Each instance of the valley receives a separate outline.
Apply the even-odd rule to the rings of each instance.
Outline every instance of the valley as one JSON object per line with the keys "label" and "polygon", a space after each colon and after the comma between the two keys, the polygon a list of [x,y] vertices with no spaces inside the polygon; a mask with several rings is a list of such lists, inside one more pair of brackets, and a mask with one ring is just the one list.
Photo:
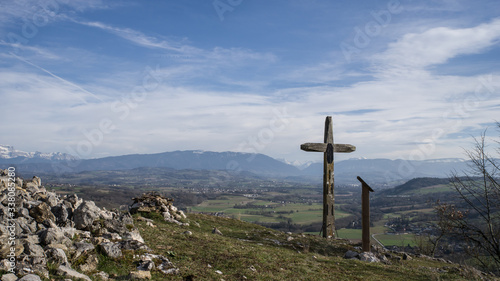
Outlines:
{"label": "valley", "polygon": [[[96,171],[69,175],[62,177],[44,175],[46,186],[60,194],[76,192],[82,198],[94,201],[102,207],[123,209],[130,203],[130,199],[148,191],[156,191],[174,199],[177,206],[189,213],[200,213],[232,218],[261,225],[283,231],[319,235],[321,230],[322,212],[322,189],[319,184],[310,184],[285,180],[258,178],[251,175],[230,175],[223,171],[207,171],[179,170],[156,168],[142,168],[133,170],[115,171]],[[371,225],[372,243],[380,242],[384,247],[393,247],[418,246],[419,242],[418,236],[426,232],[431,232],[435,214],[434,207],[437,200],[448,200],[453,192],[446,179],[430,178],[418,178],[391,189],[375,188],[376,192],[371,194]],[[336,208],[335,212],[337,233],[338,237],[361,241],[361,200],[360,186],[350,185],[341,185],[336,187]]]}

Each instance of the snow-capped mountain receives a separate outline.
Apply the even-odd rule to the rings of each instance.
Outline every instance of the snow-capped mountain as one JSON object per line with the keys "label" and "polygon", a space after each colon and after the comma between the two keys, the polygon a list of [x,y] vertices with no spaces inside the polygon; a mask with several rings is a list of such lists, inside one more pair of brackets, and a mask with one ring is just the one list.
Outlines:
{"label": "snow-capped mountain", "polygon": [[304,170],[305,169],[311,165],[316,163],[318,162],[308,161],[298,161],[300,160],[291,161],[284,159],[275,159],[282,162],[286,164],[294,166],[300,170]]}
{"label": "snow-capped mountain", "polygon": [[77,158],[69,154],[60,152],[44,153],[36,151],[37,152],[27,152],[16,150],[13,146],[5,145],[0,145],[0,159],[10,159],[22,157],[20,158],[25,158],[36,159],[34,158],[42,159],[59,161],[64,160],[76,160]]}

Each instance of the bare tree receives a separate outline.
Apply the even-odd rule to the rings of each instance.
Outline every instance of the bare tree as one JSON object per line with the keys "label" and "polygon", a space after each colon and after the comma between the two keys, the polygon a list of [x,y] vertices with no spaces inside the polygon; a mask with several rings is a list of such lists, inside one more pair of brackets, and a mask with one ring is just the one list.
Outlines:
{"label": "bare tree", "polygon": [[[500,182],[499,175],[500,171],[499,158],[495,159],[487,151],[486,132],[485,130],[479,139],[474,138],[475,143],[473,149],[465,151],[470,161],[469,169],[462,174],[455,172],[451,176],[450,181],[457,193],[460,200],[455,205],[441,204],[437,207],[438,215],[444,218],[444,223],[441,227],[445,229],[451,229],[450,233],[464,241],[465,250],[486,270],[499,272],[500,264]],[[500,146],[494,152],[500,154]],[[497,126],[500,130],[500,122]]]}
{"label": "bare tree", "polygon": [[432,224],[434,227],[429,231],[424,232],[417,236],[415,236],[415,240],[421,252],[421,253],[435,257],[438,248],[441,242],[446,236],[450,234],[452,226],[449,221],[448,214],[450,210],[453,206],[445,203],[441,203],[438,199],[434,208],[437,214],[437,222]]}

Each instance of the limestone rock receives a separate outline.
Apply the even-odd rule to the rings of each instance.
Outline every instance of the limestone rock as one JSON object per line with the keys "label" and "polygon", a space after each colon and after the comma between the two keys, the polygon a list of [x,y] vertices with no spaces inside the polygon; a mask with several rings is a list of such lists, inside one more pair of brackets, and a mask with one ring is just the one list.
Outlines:
{"label": "limestone rock", "polygon": [[186,218],[185,214],[172,205],[173,200],[165,197],[159,194],[154,192],[144,193],[141,197],[133,198],[134,202],[129,209],[131,213],[146,212],[154,212],[159,213],[163,215],[165,221],[178,224],[179,225],[184,225],[179,221]]}
{"label": "limestone rock", "polygon": [[137,241],[143,243],[144,243],[144,240],[137,229],[134,229],[133,231],[127,232],[123,235],[123,239],[128,240],[132,240]]}
{"label": "limestone rock", "polygon": [[79,266],[79,269],[84,272],[91,272],[96,270],[99,262],[99,261],[96,254],[90,254],[86,259],[84,263]]}
{"label": "limestone rock", "polygon": [[134,240],[125,240],[119,242],[120,248],[124,250],[139,250],[152,251],[147,245],[138,241]]}
{"label": "limestone rock", "polygon": [[73,209],[77,209],[79,206],[83,201],[81,198],[80,200],[76,194],[71,194],[66,197],[66,201],[70,203],[70,205]]}
{"label": "limestone rock", "polygon": [[[84,201],[75,194],[61,198],[55,193],[49,192],[42,186],[39,178],[35,177],[25,182],[19,177],[16,181],[18,211],[13,229],[18,240],[15,253],[18,258],[15,273],[20,276],[26,275],[21,280],[40,280],[39,276],[50,280],[47,262],[55,265],[57,274],[67,280],[74,280],[78,279],[91,280],[88,276],[80,273],[71,268],[71,261],[77,261],[78,270],[85,272],[97,272],[98,256],[95,250],[96,245],[103,254],[113,258],[118,258],[122,256],[122,250],[137,250],[152,251],[144,242],[143,238],[134,226],[134,222],[130,213],[120,213],[98,208],[93,201]],[[157,194],[153,193],[137,199],[135,206],[141,206],[145,210],[167,213],[169,221],[182,225],[190,225],[178,220],[186,218],[185,214],[172,205],[172,200]],[[151,278],[150,271],[157,269],[166,274],[178,274],[179,270],[166,257],[149,254],[138,263],[138,271],[134,278]],[[5,224],[8,218],[9,213],[5,207],[8,202],[5,194],[7,173],[5,169],[0,171],[0,240],[6,240],[10,234]],[[0,242],[0,270],[8,271],[10,264],[4,256],[10,253],[9,248]],[[93,275],[96,280],[106,280],[110,277],[104,271]],[[1,281],[19,280],[15,275],[3,274]],[[155,266],[154,260],[160,259],[162,264]],[[145,220],[152,225],[153,220]]]}
{"label": "limestone rock", "polygon": [[360,253],[353,251],[349,250],[345,253],[344,257],[345,259],[349,259],[358,258],[359,254]]}
{"label": "limestone rock", "polygon": [[214,229],[212,231],[213,234],[222,235],[223,235],[221,231],[214,227]]}
{"label": "limestone rock", "polygon": [[84,202],[80,204],[78,208],[74,211],[73,216],[73,220],[77,229],[86,230],[93,224],[94,220],[98,219],[99,217],[100,210],[95,204],[93,201],[84,201]]}
{"label": "limestone rock", "polygon": [[[111,220],[104,220],[102,224],[104,225],[102,226],[110,232],[119,234],[123,234],[128,231],[123,221],[119,220],[113,220],[109,219]],[[129,224],[133,224],[133,221],[132,223]]]}
{"label": "limestone rock", "polygon": [[17,280],[19,281],[41,281],[41,278],[37,275],[33,274],[29,274],[24,276],[21,278]]}
{"label": "limestone rock", "polygon": [[137,270],[142,271],[150,271],[154,269],[155,269],[155,263],[150,259],[144,259],[146,260],[141,260],[139,261],[139,265],[137,266]]}
{"label": "limestone rock", "polygon": [[405,253],[403,255],[403,260],[411,260],[412,258],[409,254]]}
{"label": "limestone rock", "polygon": [[47,262],[50,262],[57,265],[64,265],[68,263],[68,261],[67,257],[65,253],[62,249],[58,248],[49,248],[45,253],[47,257]]}
{"label": "limestone rock", "polygon": [[55,221],[56,219],[54,215],[52,214],[50,206],[44,202],[43,202],[32,208],[29,212],[30,216],[34,218],[38,223],[42,223],[47,220],[50,220]]}
{"label": "limestone rock", "polygon": [[162,256],[159,257],[162,259],[162,263],[157,267],[159,270],[165,274],[169,275],[170,274],[179,274],[179,270],[177,267],[176,268],[172,262],[171,262],[166,258]]}
{"label": "limestone rock", "polygon": [[45,257],[45,254],[43,248],[39,245],[38,244],[26,243],[24,246],[24,253],[29,257]]}
{"label": "limestone rock", "polygon": [[120,215],[118,220],[122,222],[123,225],[133,225],[134,223],[133,219],[130,213],[127,212]]}
{"label": "limestone rock", "polygon": [[100,249],[102,250],[104,254],[112,258],[118,258],[122,256],[122,253],[119,244],[112,242],[104,242],[99,245]]}
{"label": "limestone rock", "polygon": [[63,232],[58,228],[48,228],[39,232],[39,238],[42,244],[45,245],[61,243],[67,237],[65,237]]}
{"label": "limestone rock", "polygon": [[368,252],[364,252],[360,254],[359,253],[359,258],[361,261],[372,262],[380,262],[380,261],[376,256],[374,253]]}
{"label": "limestone rock", "polygon": [[16,281],[18,280],[17,276],[11,273],[7,274],[6,274],[2,276],[0,280],[3,281]]}
{"label": "limestone rock", "polygon": [[56,194],[48,191],[46,199],[44,200],[51,208],[57,205],[59,201],[59,200]]}
{"label": "limestone rock", "polygon": [[38,190],[38,189],[41,185],[41,180],[39,177],[35,176],[30,180],[25,181],[22,183],[22,187],[28,190],[33,189]]}
{"label": "limestone rock", "polygon": [[74,270],[67,266],[61,265],[60,265],[57,270],[57,273],[61,276],[76,279],[78,278],[83,279],[87,281],[92,281],[88,276],[80,273],[75,270]]}
{"label": "limestone rock", "polygon": [[69,215],[69,213],[67,207],[62,205],[56,205],[58,206],[54,206],[50,209],[53,214],[54,215],[56,224],[60,226],[66,226],[68,221]]}
{"label": "limestone rock", "polygon": [[[108,233],[104,235],[103,236],[103,237],[109,240],[122,240],[122,237],[117,233]],[[98,243],[93,243],[96,244],[101,244],[103,242],[110,242],[108,241],[102,241]],[[95,237],[97,239],[102,237]]]}
{"label": "limestone rock", "polygon": [[94,274],[93,276],[97,278],[97,280],[107,281],[109,278],[109,274],[105,273],[107,272],[100,271],[100,272]]}
{"label": "limestone rock", "polygon": [[381,254],[377,256],[380,261],[381,262],[385,264],[389,264],[388,265],[392,263],[390,261],[385,254]]}
{"label": "limestone rock", "polygon": [[114,213],[110,211],[105,209],[104,207],[103,210],[100,211],[99,216],[101,218],[105,220],[113,220],[114,218]]}
{"label": "limestone rock", "polygon": [[74,257],[75,259],[82,255],[86,254],[91,251],[95,249],[95,247],[93,244],[84,242],[78,242],[73,244],[76,248],[76,251],[74,255]]}
{"label": "limestone rock", "polygon": [[131,272],[130,273],[129,278],[133,280],[140,280],[147,279],[151,279],[151,272],[149,271],[133,271]]}

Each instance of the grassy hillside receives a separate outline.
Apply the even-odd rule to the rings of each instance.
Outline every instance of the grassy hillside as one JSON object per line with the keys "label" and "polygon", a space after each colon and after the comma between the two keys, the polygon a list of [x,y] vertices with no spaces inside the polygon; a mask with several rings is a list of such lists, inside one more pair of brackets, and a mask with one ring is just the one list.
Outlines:
{"label": "grassy hillside", "polygon": [[[152,280],[220,280],[406,280],[473,280],[478,278],[473,272],[455,265],[421,258],[409,260],[396,260],[398,255],[393,253],[392,264],[372,263],[343,259],[344,252],[354,247],[346,240],[337,240],[329,241],[317,236],[297,234],[287,234],[242,221],[199,214],[189,214],[190,227],[180,226],[164,222],[153,214],[144,214],[155,217],[155,229],[144,222],[136,220],[136,224],[145,240],[155,253],[167,256],[180,270],[180,274],[175,276],[167,276],[153,270]],[[129,252],[120,260],[108,259],[100,262],[100,269],[111,273],[118,281],[125,277],[128,272],[135,269],[135,265],[131,262],[134,252]],[[214,226],[222,232],[223,236],[212,233]]]}
{"label": "grassy hillside", "polygon": [[[445,188],[449,183],[449,179],[445,178],[415,178],[407,182],[392,189],[384,190],[386,191],[380,192],[384,195],[396,195],[418,193],[426,193],[421,189],[427,188],[426,191],[429,192],[440,192],[451,191],[451,188]],[[434,187],[440,187],[436,189]]]}

